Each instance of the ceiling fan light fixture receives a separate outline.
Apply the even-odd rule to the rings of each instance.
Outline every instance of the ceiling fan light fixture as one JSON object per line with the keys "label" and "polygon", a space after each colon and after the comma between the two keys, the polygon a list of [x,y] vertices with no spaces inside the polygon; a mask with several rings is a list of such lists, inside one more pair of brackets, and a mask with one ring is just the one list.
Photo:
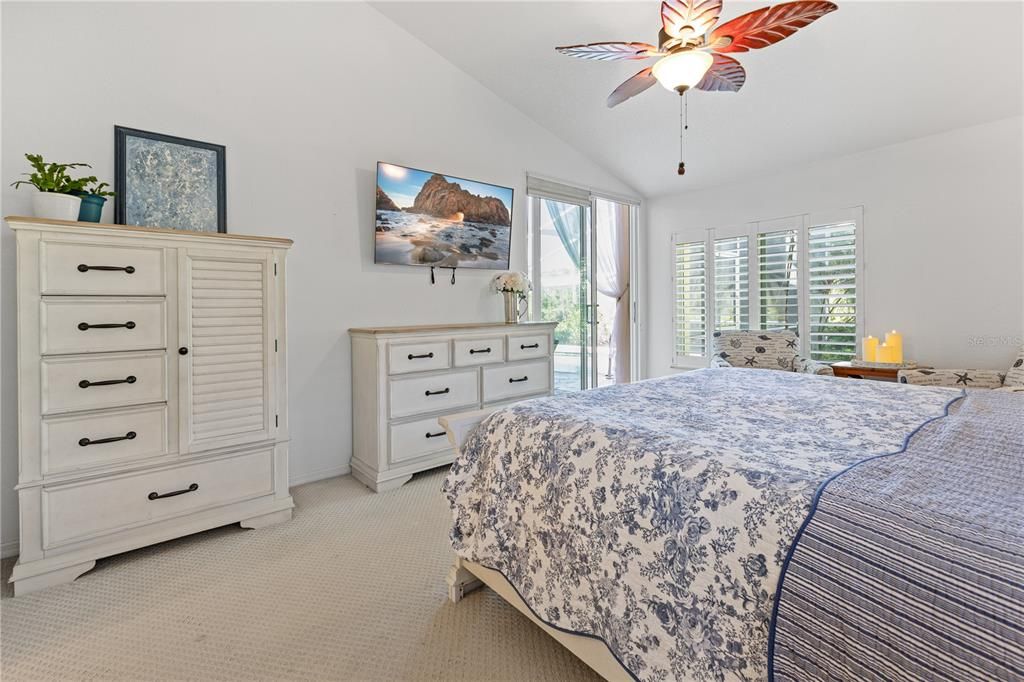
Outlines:
{"label": "ceiling fan light fixture", "polygon": [[668,90],[681,93],[697,85],[703,78],[712,65],[713,57],[710,53],[698,50],[687,50],[672,54],[661,59],[653,65],[652,73],[659,83]]}

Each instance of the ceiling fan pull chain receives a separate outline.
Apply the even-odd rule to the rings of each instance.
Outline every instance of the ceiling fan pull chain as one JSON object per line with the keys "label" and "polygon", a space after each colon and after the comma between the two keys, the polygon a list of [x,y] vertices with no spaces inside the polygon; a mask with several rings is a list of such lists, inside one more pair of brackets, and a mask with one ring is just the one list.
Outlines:
{"label": "ceiling fan pull chain", "polygon": [[688,99],[686,96],[686,91],[680,93],[680,135],[679,140],[680,156],[680,160],[677,171],[677,174],[681,176],[685,174],[684,151],[684,134],[688,129]]}

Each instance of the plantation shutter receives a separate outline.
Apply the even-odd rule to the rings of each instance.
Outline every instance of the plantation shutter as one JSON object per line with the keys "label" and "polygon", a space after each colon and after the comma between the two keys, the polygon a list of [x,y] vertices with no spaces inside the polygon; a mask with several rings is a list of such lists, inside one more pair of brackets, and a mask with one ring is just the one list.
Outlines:
{"label": "plantation shutter", "polygon": [[758,290],[759,328],[765,330],[775,330],[784,329],[798,331],[800,319],[799,308],[798,247],[798,231],[794,229],[771,232],[757,233],[758,257]]}
{"label": "plantation shutter", "polygon": [[706,355],[707,333],[706,247],[705,241],[684,243],[678,242],[674,245],[675,311],[675,353],[676,357],[691,356],[702,357]]}
{"label": "plantation shutter", "polygon": [[857,244],[856,223],[851,221],[809,226],[807,252],[809,300],[809,350],[812,358],[824,361],[839,361],[852,359],[857,353]]}
{"label": "plantation shutter", "polygon": [[714,240],[714,279],[715,329],[724,331],[749,329],[749,295],[748,236],[743,236],[723,238]]}

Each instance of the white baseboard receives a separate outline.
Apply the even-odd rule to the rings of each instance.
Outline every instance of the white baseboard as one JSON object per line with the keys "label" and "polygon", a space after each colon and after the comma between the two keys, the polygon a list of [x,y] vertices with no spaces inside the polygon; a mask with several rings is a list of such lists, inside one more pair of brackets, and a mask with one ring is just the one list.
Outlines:
{"label": "white baseboard", "polygon": [[292,487],[329,478],[346,475],[350,474],[350,467],[347,463],[337,467],[332,467],[301,473],[293,473],[289,479],[289,486]]}
{"label": "white baseboard", "polygon": [[19,555],[19,540],[12,540],[6,542],[0,543],[0,558],[7,558]]}

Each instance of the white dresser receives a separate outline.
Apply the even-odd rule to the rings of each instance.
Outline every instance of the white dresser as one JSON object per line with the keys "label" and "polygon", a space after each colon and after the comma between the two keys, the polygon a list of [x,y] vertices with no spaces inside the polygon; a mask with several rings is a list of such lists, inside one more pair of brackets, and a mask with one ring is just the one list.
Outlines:
{"label": "white dresser", "polygon": [[71,580],[92,567],[97,558],[234,522],[254,528],[289,519],[293,505],[288,489],[288,428],[285,329],[285,255],[291,240],[8,217],[17,237],[20,557],[11,577],[17,595]]}
{"label": "white dresser", "polygon": [[399,487],[411,478],[411,474],[452,462],[455,454],[437,420],[439,416],[510,403],[530,397],[551,395],[553,383],[553,332],[556,323],[472,324],[351,329],[353,390],[353,441],[352,474],[376,492]]}

